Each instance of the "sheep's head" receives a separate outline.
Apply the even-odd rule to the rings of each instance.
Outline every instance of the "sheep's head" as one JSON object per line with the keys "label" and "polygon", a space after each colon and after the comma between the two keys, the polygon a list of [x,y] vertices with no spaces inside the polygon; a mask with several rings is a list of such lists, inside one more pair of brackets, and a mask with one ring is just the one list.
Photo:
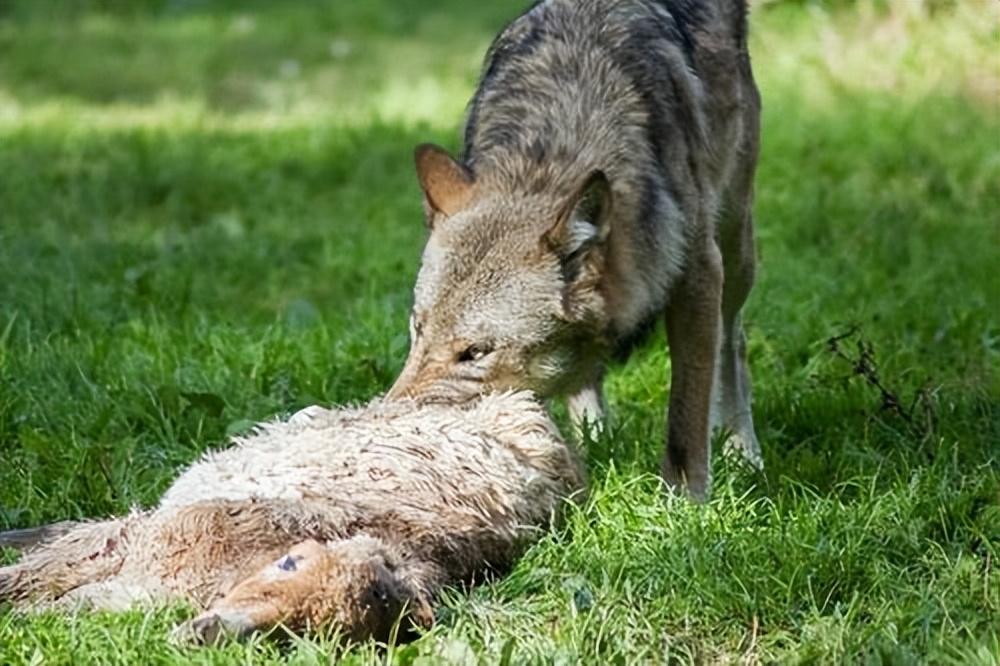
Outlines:
{"label": "sheep's head", "polygon": [[351,640],[377,639],[388,640],[396,623],[400,621],[401,633],[406,634],[412,624],[427,626],[433,621],[433,614],[427,603],[405,584],[396,572],[396,563],[382,542],[366,537],[356,537],[348,540],[324,544],[311,540],[297,544],[279,558],[236,586],[224,597],[185,628],[186,637],[200,643],[214,643],[224,636],[243,637],[252,633],[282,629],[292,633],[326,627],[339,629],[344,637]]}

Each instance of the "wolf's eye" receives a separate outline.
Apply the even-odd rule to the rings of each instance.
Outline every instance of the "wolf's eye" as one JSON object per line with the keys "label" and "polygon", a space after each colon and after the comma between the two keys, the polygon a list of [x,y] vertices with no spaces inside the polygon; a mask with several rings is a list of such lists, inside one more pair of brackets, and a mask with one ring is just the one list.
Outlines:
{"label": "wolf's eye", "polygon": [[292,572],[297,570],[297,560],[290,555],[287,555],[281,559],[277,563],[277,567],[284,571]]}
{"label": "wolf's eye", "polygon": [[472,345],[465,349],[458,355],[457,360],[460,363],[474,362],[480,360],[494,351],[489,346],[483,345]]}

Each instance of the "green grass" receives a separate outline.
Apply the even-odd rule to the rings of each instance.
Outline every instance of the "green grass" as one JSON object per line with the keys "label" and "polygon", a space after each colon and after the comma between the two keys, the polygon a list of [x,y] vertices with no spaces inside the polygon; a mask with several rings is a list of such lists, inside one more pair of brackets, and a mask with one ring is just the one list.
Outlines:
{"label": "green grass", "polygon": [[[435,629],[414,644],[387,650],[368,645],[340,654],[333,639],[316,637],[283,647],[258,643],[192,651],[170,646],[167,631],[186,609],[119,615],[25,617],[0,610],[0,663],[324,663],[341,655],[348,663],[713,663],[1000,663],[1000,19],[991,0],[958,3],[891,0],[823,10],[838,3],[762,3],[754,17],[753,52],[766,106],[757,207],[762,272],[747,313],[766,477],[756,477],[718,456],[715,498],[705,507],[663,501],[654,478],[663,434],[667,359],[662,332],[609,379],[615,428],[587,448],[593,498],[560,530],[532,549],[509,577],[474,590],[449,593]],[[455,146],[461,113],[490,37],[520,4],[405,0],[276,3],[194,0],[60,3],[6,0],[0,12],[0,529],[112,513],[154,503],[181,466],[251,422],[313,403],[362,402],[389,386],[405,355],[408,305],[424,233],[409,151],[424,139]],[[874,369],[865,376],[829,350],[828,339],[856,327],[841,349],[853,358],[862,339],[874,350]],[[873,375],[903,402],[903,410],[884,409]]]}

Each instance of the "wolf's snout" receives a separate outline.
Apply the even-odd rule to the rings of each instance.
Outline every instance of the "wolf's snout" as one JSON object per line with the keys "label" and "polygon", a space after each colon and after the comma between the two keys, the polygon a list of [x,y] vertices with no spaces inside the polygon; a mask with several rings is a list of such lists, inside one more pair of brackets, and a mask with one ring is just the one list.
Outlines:
{"label": "wolf's snout", "polygon": [[401,373],[385,396],[389,400],[398,400],[418,397],[422,385],[426,383],[427,363],[425,359],[411,352]]}
{"label": "wolf's snout", "polygon": [[399,400],[413,398],[414,394],[411,382],[404,382],[402,376],[396,380],[396,381],[385,395],[386,400]]}

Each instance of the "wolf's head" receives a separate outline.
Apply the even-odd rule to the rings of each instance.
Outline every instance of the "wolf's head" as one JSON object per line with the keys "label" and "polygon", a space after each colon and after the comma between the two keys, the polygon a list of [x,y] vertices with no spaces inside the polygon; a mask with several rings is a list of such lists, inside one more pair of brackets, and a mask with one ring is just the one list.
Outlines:
{"label": "wolf's head", "polygon": [[388,397],[414,397],[432,400],[459,400],[502,389],[530,389],[543,396],[569,392],[591,379],[604,346],[605,306],[601,288],[611,194],[607,179],[599,170],[585,175],[566,193],[556,195],[543,186],[512,188],[496,175],[479,178],[440,148],[424,144],[416,149],[416,166],[423,192],[429,235],[415,289],[411,324],[411,347],[407,363]]}

